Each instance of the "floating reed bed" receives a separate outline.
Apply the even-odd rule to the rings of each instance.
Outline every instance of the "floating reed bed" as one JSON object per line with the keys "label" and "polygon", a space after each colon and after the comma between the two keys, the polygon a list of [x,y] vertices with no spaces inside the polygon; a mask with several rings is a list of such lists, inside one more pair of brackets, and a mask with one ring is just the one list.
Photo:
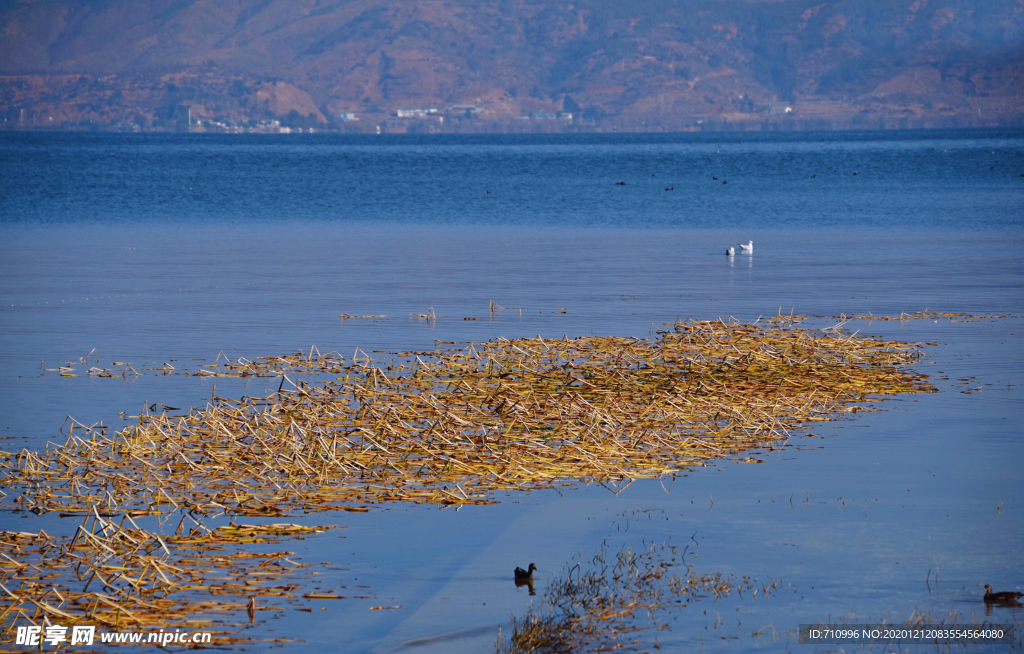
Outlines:
{"label": "floating reed bed", "polygon": [[294,511],[365,510],[368,504],[397,501],[463,505],[493,502],[493,491],[536,488],[571,482],[601,483],[615,489],[635,478],[658,478],[759,448],[770,449],[811,423],[830,420],[886,396],[935,390],[921,376],[905,368],[921,355],[916,345],[798,327],[783,317],[756,324],[684,321],[650,339],[609,337],[497,340],[442,351],[401,353],[389,362],[360,357],[343,364],[334,359],[315,363],[344,375],[315,387],[280,376],[278,390],[260,398],[218,399],[185,414],[144,414],[121,431],[71,424],[65,444],[2,455],[0,482],[8,504],[30,511],[162,513],[182,509],[203,513],[278,515]]}
{"label": "floating reed bed", "polygon": [[0,626],[6,639],[18,624],[60,624],[66,627],[79,623],[132,631],[168,628],[211,631],[218,634],[218,644],[223,645],[237,639],[225,635],[254,620],[256,610],[282,609],[266,603],[292,598],[307,566],[291,560],[292,551],[263,552],[245,551],[249,544],[276,544],[285,538],[321,533],[330,527],[310,527],[288,524],[222,526],[212,530],[193,520],[188,531],[184,529],[185,516],[174,534],[162,536],[139,527],[129,516],[118,521],[107,520],[94,511],[77,529],[73,537],[53,537],[42,531],[35,533],[0,531]]}
{"label": "floating reed bed", "polygon": [[[42,368],[44,373],[59,372],[61,377],[78,377],[80,371],[75,365],[96,363],[84,371],[87,375],[94,378],[132,378],[148,373],[162,376],[175,375],[206,377],[275,377],[284,374],[340,374],[346,372],[346,360],[338,351],[321,354],[314,345],[309,351],[274,357],[240,358],[233,362],[220,350],[213,364],[194,366],[172,359],[155,368],[156,363],[145,366],[133,367],[131,363],[114,361],[107,368],[101,367],[96,349],[75,361],[69,361],[56,368]],[[839,330],[853,320],[882,321],[947,320],[951,322],[973,322],[1016,317],[1009,314],[975,314],[927,311],[903,312],[898,316],[876,316],[870,313],[847,316],[842,314],[830,318],[840,321],[829,329]],[[427,320],[432,326],[438,317],[431,307],[426,314],[410,314],[410,319]],[[492,320],[503,307],[490,301],[488,316]],[[372,361],[370,357],[357,348],[352,361]],[[785,319],[794,324],[805,321],[810,317],[789,315]],[[385,318],[381,315],[356,316],[341,314],[343,320],[357,318]],[[461,320],[483,320],[478,317],[465,317]],[[557,309],[555,313],[566,313],[565,309]],[[621,296],[625,299],[635,299],[635,296]]]}
{"label": "floating reed bed", "polygon": [[58,368],[43,368],[44,372],[60,372],[62,377],[78,377],[76,365],[92,363],[91,357],[96,356],[96,364],[84,371],[92,378],[132,378],[147,373],[159,375],[177,375],[207,377],[275,377],[287,373],[320,374],[340,374],[346,370],[345,358],[337,352],[320,353],[314,345],[307,353],[301,352],[291,355],[272,357],[261,357],[252,359],[240,358],[233,363],[221,350],[213,363],[190,370],[186,364],[174,360],[166,361],[158,367],[153,364],[149,367],[140,366],[136,368],[129,362],[112,361],[109,368],[99,367],[99,359],[94,350],[84,357],[66,363]]}
{"label": "floating reed bed", "polygon": [[958,312],[940,312],[932,310],[913,312],[903,312],[898,316],[876,316],[870,313],[848,316],[842,315],[833,317],[844,320],[887,321],[937,320],[945,319],[951,322],[974,322],[987,320],[1004,319],[1016,317],[1011,314],[973,314]]}
{"label": "floating reed bed", "polygon": [[590,562],[581,562],[568,568],[565,577],[549,583],[538,603],[530,608],[524,616],[513,618],[508,639],[500,635],[496,647],[497,654],[558,653],[597,651],[632,651],[641,649],[643,631],[658,631],[665,626],[659,621],[666,611],[678,610],[706,598],[721,599],[736,591],[741,595],[745,591],[754,599],[767,598],[777,590],[777,582],[759,583],[747,577],[740,580],[719,574],[697,574],[685,560],[686,551],[672,545],[653,545],[639,552],[627,548],[611,554],[605,542]]}

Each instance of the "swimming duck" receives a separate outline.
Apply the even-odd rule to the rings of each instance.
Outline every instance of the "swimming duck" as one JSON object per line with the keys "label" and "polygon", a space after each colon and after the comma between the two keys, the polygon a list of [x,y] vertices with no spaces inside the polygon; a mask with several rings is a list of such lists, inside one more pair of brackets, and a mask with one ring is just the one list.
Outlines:
{"label": "swimming duck", "polygon": [[751,254],[753,253],[754,246],[754,242],[752,240],[745,244],[739,243],[740,250],[742,253]]}
{"label": "swimming duck", "polygon": [[729,247],[725,252],[727,256],[734,256],[735,254],[735,248],[733,247]]}
{"label": "swimming duck", "polygon": [[1003,591],[1004,592],[992,592],[992,586],[987,584],[983,587],[985,591],[984,600],[987,603],[991,603],[1011,605],[1018,605],[1018,599],[1024,595],[1024,593]]}
{"label": "swimming duck", "polygon": [[517,566],[514,571],[514,576],[516,581],[521,581],[532,580],[534,570],[536,570],[536,566],[534,563],[530,563],[527,571]]}

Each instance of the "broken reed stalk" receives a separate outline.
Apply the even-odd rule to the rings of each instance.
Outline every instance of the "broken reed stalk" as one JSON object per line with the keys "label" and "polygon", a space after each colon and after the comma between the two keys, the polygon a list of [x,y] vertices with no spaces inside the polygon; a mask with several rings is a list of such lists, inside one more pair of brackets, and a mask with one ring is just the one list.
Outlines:
{"label": "broken reed stalk", "polygon": [[685,321],[651,339],[596,337],[557,340],[504,338],[451,350],[397,353],[388,365],[364,355],[347,364],[334,354],[316,359],[313,352],[246,362],[246,373],[259,374],[288,365],[336,372],[337,380],[316,387],[282,377],[278,390],[263,398],[219,399],[183,415],[143,413],[135,423],[110,436],[104,428],[69,434],[66,444],[39,452],[2,453],[0,484],[17,507],[38,512],[87,513],[96,505],[108,512],[162,513],[177,510],[275,516],[292,511],[365,510],[365,504],[400,501],[452,504],[491,503],[493,491],[544,487],[575,480],[615,486],[635,478],[657,478],[757,448],[771,448],[811,422],[826,421],[888,395],[934,391],[924,378],[905,369],[921,355],[915,345],[795,327],[797,319],[787,316],[755,324]]}

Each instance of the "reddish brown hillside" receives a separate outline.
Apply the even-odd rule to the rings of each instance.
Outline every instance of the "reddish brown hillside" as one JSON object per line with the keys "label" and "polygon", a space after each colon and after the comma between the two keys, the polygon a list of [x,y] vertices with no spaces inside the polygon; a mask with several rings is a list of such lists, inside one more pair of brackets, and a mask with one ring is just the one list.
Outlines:
{"label": "reddish brown hillside", "polygon": [[[1024,117],[1024,0],[784,0],[777,2],[670,0],[583,0],[575,4],[510,0],[365,0],[292,2],[288,0],[25,0],[5,4],[0,13],[0,110],[8,126],[89,124],[171,128],[188,127],[189,116],[232,126],[276,119],[295,126],[339,125],[346,128],[489,129],[641,128],[682,129],[742,125],[748,128],[859,126],[1019,125]],[[399,119],[392,117],[398,109],[438,109],[438,113]],[[354,114],[361,121],[338,123],[341,113]]]}

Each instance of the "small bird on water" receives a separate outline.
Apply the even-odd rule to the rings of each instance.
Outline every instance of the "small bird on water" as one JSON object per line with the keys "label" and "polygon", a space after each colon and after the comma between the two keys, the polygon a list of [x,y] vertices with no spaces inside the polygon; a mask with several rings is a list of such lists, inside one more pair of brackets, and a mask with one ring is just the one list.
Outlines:
{"label": "small bird on water", "polygon": [[740,243],[739,245],[741,253],[752,254],[754,249],[754,243],[752,240],[745,244]]}
{"label": "small bird on water", "polygon": [[725,253],[728,256],[734,256],[735,254],[735,248],[733,247],[728,247]]}
{"label": "small bird on water", "polygon": [[1001,604],[1011,606],[1019,605],[1018,599],[1024,595],[1024,593],[1004,591],[1002,592],[993,592],[991,585],[986,584],[984,587],[985,592],[984,601],[987,603]]}
{"label": "small bird on water", "polygon": [[520,581],[532,580],[533,576],[533,572],[537,569],[535,563],[530,563],[527,571],[519,567],[515,567],[514,574],[515,580]]}

